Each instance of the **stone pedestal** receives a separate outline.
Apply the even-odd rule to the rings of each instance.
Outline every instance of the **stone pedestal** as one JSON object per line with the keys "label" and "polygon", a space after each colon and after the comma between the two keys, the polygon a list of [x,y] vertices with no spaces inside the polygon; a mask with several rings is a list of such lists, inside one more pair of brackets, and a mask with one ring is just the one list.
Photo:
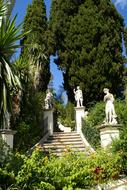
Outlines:
{"label": "stone pedestal", "polygon": [[76,117],[75,115],[76,119],[76,130],[77,132],[81,132],[82,130],[82,119],[85,115],[85,107],[83,106],[81,107],[75,107]]}
{"label": "stone pedestal", "polygon": [[44,123],[45,132],[46,131],[50,134],[48,135],[53,135],[53,122],[54,124],[53,119],[53,111],[55,110],[51,109],[45,109],[44,112],[44,121],[46,121],[45,125]]}
{"label": "stone pedestal", "polygon": [[9,145],[12,150],[13,148],[13,142],[14,136],[16,133],[16,131],[8,129],[2,129],[4,130],[0,130],[0,133],[3,140]]}
{"label": "stone pedestal", "polygon": [[119,129],[121,125],[119,124],[115,124],[117,125],[101,125],[99,129],[100,129],[101,146],[104,148],[111,144],[114,139],[119,139]]}

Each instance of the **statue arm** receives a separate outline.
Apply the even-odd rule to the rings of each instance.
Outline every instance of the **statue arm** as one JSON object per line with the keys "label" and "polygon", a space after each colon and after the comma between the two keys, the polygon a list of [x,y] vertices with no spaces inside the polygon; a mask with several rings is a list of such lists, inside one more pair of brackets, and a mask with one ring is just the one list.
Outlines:
{"label": "statue arm", "polygon": [[115,101],[113,94],[111,97],[113,103],[114,103],[114,99]]}
{"label": "statue arm", "polygon": [[83,99],[83,92],[81,90],[81,96]]}

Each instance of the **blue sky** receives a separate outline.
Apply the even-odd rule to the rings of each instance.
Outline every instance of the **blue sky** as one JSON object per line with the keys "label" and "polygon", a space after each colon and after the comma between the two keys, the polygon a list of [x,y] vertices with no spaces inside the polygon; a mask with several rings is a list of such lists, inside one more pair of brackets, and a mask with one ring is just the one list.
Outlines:
{"label": "blue sky", "polygon": [[126,27],[127,25],[127,0],[112,0],[112,1],[120,14],[123,16]]}
{"label": "blue sky", "polygon": [[[21,23],[22,22],[24,17],[26,13],[27,6],[33,1],[31,0],[16,0],[16,2],[15,6],[13,10],[13,15],[17,14],[17,24]],[[61,72],[57,69],[57,67],[53,62],[53,57],[50,58],[50,64],[51,62],[50,66],[52,74],[53,72],[54,79],[53,83],[57,93],[58,90],[59,88],[59,85],[61,85],[63,81]],[[127,0],[112,0],[112,1],[116,7],[119,13],[123,16],[126,27],[127,25]],[[49,14],[51,2],[51,0],[45,0],[47,15],[48,16]],[[19,51],[18,50],[17,55],[19,55]]]}

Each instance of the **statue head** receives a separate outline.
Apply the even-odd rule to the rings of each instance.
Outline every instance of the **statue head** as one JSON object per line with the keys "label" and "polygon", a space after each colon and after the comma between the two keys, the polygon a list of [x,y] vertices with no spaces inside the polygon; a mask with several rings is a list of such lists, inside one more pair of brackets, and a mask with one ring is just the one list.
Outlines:
{"label": "statue head", "polygon": [[103,91],[104,93],[108,93],[109,91],[109,89],[108,88],[104,88]]}
{"label": "statue head", "polygon": [[80,86],[77,86],[77,90],[81,89],[80,88]]}

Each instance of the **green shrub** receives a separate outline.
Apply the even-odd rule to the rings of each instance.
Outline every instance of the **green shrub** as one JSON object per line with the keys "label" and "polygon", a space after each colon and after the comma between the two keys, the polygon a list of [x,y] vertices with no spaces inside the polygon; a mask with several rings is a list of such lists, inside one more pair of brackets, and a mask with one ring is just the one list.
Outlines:
{"label": "green shrub", "polygon": [[66,127],[71,127],[72,129],[73,130],[74,130],[75,124],[74,108],[74,105],[70,102],[69,101],[67,105],[65,105],[57,104],[58,115],[57,115],[58,117],[58,121],[63,125]]}
{"label": "green shrub", "polygon": [[99,150],[95,153],[88,155],[88,153],[77,153],[70,151],[64,153],[61,157],[57,157],[52,155],[47,156],[43,153],[41,148],[37,147],[32,153],[31,155],[21,155],[18,153],[14,154],[10,162],[5,164],[0,170],[0,185],[3,190],[6,190],[10,188],[19,190],[23,189],[24,190],[42,190],[40,189],[49,190],[67,190],[65,189],[72,190],[82,190],[89,189],[96,186],[98,184],[102,184],[107,182],[111,180],[118,179],[121,172],[123,168],[122,169],[121,155],[118,153],[112,154],[107,150]]}
{"label": "green shrub", "polygon": [[39,187],[39,183],[40,184],[44,185],[45,189],[46,190],[50,189],[49,188],[58,190],[67,189],[87,189],[96,185],[102,183],[118,178],[121,171],[122,170],[121,165],[121,160],[119,154],[112,154],[107,151],[101,150],[88,156],[87,154],[70,152],[71,153],[65,153],[62,157],[58,158],[54,156],[48,157],[44,155],[40,149],[37,150],[35,150],[29,158],[26,157],[22,166],[16,178],[16,185],[21,188],[29,190],[36,189],[35,187]]}
{"label": "green shrub", "polygon": [[13,127],[17,132],[14,139],[14,148],[16,151],[20,151],[24,152],[26,151],[33,146],[42,138],[43,134],[43,127],[42,123],[43,115],[44,94],[45,93],[38,92],[35,93],[31,92],[31,96],[26,94],[25,100],[22,100],[21,107],[21,111],[19,116],[15,122]]}
{"label": "green shrub", "polygon": [[120,128],[120,138],[119,140],[115,140],[112,145],[112,148],[113,152],[117,152],[121,155],[122,161],[122,166],[125,174],[127,175],[127,106],[125,102],[126,101],[117,101],[116,106],[116,112],[118,115],[119,122],[122,126]]}
{"label": "green shrub", "polygon": [[87,119],[84,118],[83,121],[82,131],[84,135],[90,144],[95,148],[99,147],[100,145],[100,135],[99,131],[98,126],[102,124],[103,121],[105,116],[103,115],[105,114],[104,111],[105,107],[104,109],[104,103],[102,102],[98,102],[100,103],[97,103],[92,107],[91,108],[88,115]]}
{"label": "green shrub", "polygon": [[[99,102],[94,105],[94,106],[90,108],[88,116],[88,118],[83,120],[83,126],[82,130],[86,138],[91,145],[95,148],[99,147],[100,145],[100,135],[99,128],[98,128],[103,122],[105,118],[105,103],[103,102]],[[120,135],[122,139],[127,132],[127,110],[126,106],[125,101],[121,100],[116,100],[115,103],[115,109],[118,117],[117,119],[119,124],[121,124],[120,131]]]}

